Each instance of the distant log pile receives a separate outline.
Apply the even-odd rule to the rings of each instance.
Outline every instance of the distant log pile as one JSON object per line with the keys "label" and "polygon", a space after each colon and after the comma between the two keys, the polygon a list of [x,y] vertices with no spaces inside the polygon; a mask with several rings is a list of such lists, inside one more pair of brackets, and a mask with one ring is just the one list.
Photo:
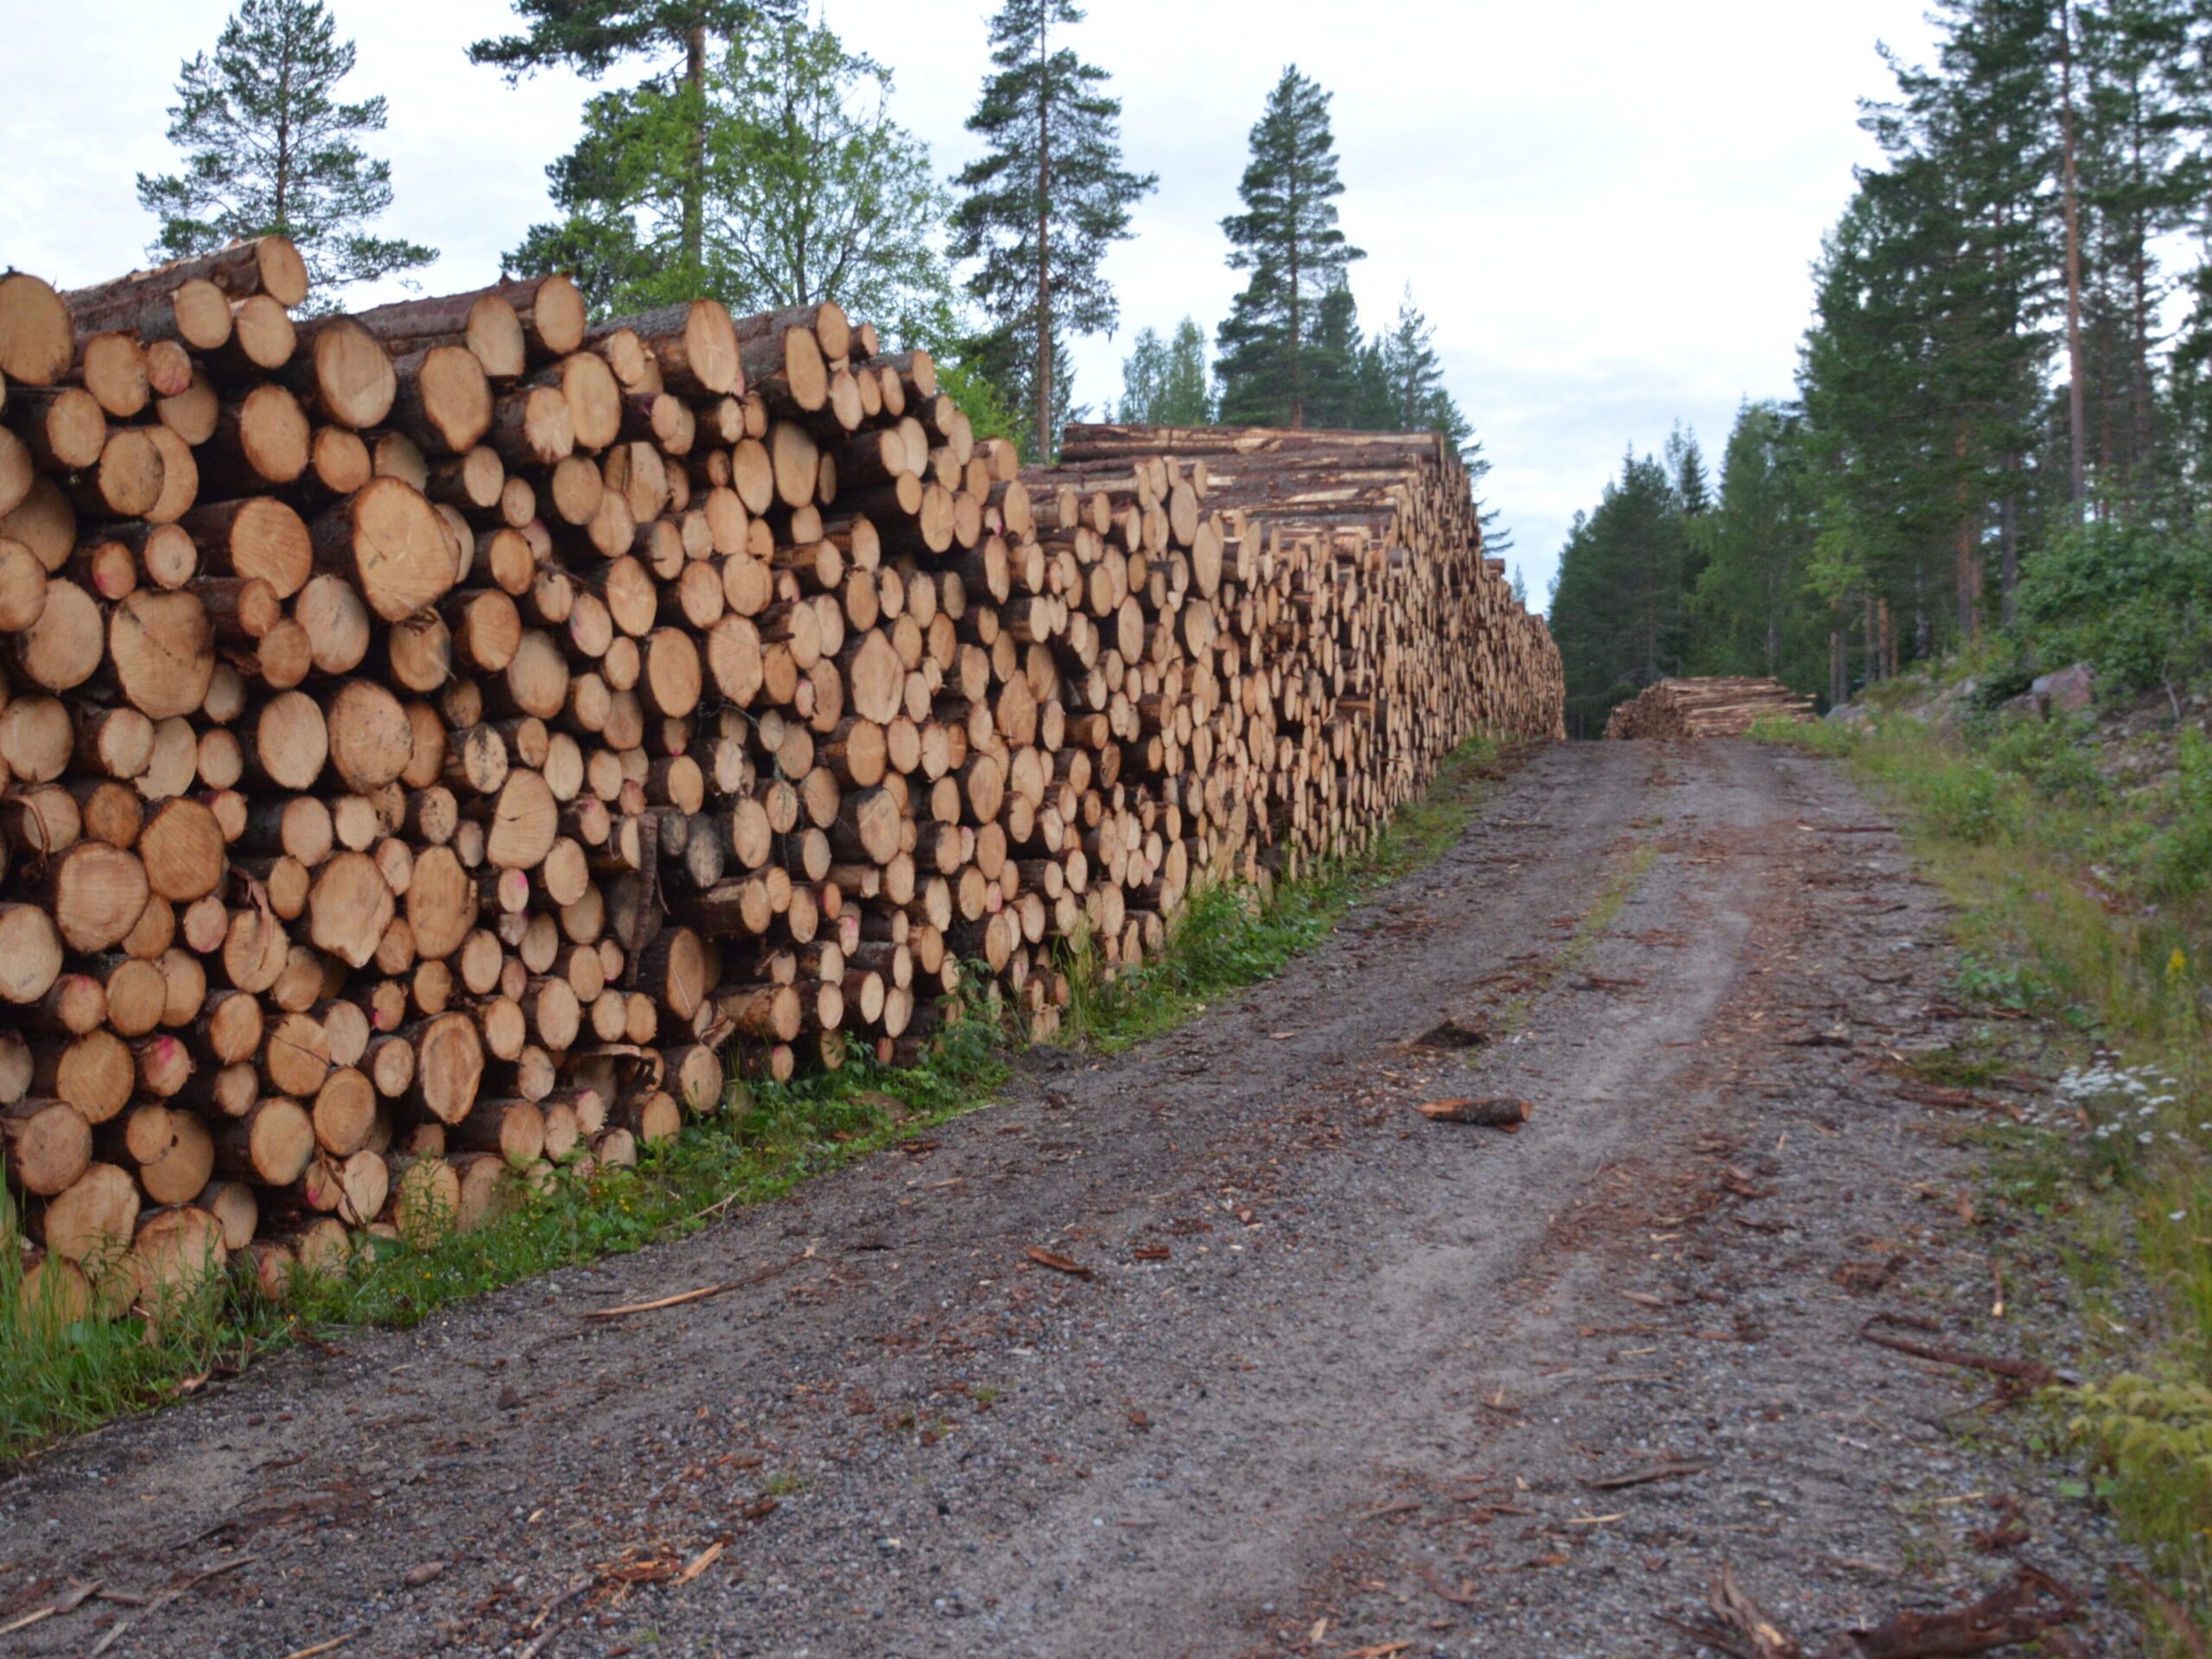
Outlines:
{"label": "distant log pile", "polygon": [[295,316],[308,283],[291,245],[275,237],[64,296],[22,273],[0,280],[0,1152],[29,1223],[31,1272],[74,1303],[118,1306],[240,1255],[273,1290],[296,1262],[343,1262],[359,1235],[470,1224],[558,1164],[620,1163],[722,1099],[724,1075],[918,1058],[968,961],[1035,1036],[1052,1033],[1071,992],[1054,942],[1086,934],[1110,965],[1156,951],[1191,887],[1360,842],[1474,728],[1559,735],[1558,658],[1482,555],[1463,471],[1433,439],[1075,429],[1069,468],[1025,481],[1010,444],[977,442],[923,353],[891,353],[832,304],[734,321],[709,300],[592,326],[566,277],[535,279],[346,315]]}
{"label": "distant log pile", "polygon": [[[1126,766],[1146,793],[1187,804],[1194,791],[1211,822],[1232,823],[1225,845],[1249,862],[1268,863],[1357,848],[1425,788],[1444,755],[1475,731],[1532,738],[1563,738],[1560,660],[1543,624],[1514,600],[1502,562],[1484,557],[1469,481],[1458,457],[1434,435],[1070,425],[1058,468],[1024,471],[1039,517],[1108,582],[1127,562],[1135,619],[1148,643],[1139,664],[1140,709],[1156,694],[1173,724],[1130,733]],[[1096,680],[1077,694],[1096,698]]]}
{"label": "distant log pile", "polygon": [[1757,721],[1766,718],[1811,719],[1812,702],[1770,677],[1666,678],[1645,689],[1637,698],[1617,706],[1610,714],[1605,734],[1607,739],[1681,739],[1737,736],[1745,734]]}

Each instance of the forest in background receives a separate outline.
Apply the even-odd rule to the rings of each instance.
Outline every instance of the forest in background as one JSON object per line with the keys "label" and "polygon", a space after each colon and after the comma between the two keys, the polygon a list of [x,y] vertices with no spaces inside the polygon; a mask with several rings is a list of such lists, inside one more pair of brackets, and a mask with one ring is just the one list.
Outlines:
{"label": "forest in background", "polygon": [[1987,699],[2012,695],[2037,671],[2088,659],[2107,690],[2181,695],[2212,662],[2212,6],[2201,0],[1938,0],[1936,57],[1923,67],[1887,53],[1896,92],[1861,112],[1883,159],[1866,168],[1819,257],[1793,401],[1746,403],[1714,469],[1681,430],[1659,455],[1630,454],[1564,544],[1548,615],[1567,664],[1570,729],[1595,735],[1612,705],[1669,674],[1771,674],[1833,704],[1905,669],[1971,647]]}
{"label": "forest in background", "polygon": [[[1340,175],[1326,89],[1287,65],[1258,112],[1236,211],[1222,219],[1227,264],[1247,276],[1229,315],[1211,332],[1189,317],[1166,337],[1146,328],[1132,342],[1119,398],[1080,404],[1065,359],[1070,337],[1115,333],[1120,307],[1103,262],[1159,180],[1126,168],[1110,77],[1077,49],[1085,12],[1071,0],[1001,0],[969,129],[982,152],[949,179],[939,176],[926,144],[893,118],[893,70],[849,47],[800,0],[513,0],[517,32],[474,42],[470,60],[514,81],[556,68],[623,81],[588,99],[580,140],[546,168],[552,212],[503,257],[510,275],[574,274],[598,319],[709,296],[740,315],[831,301],[880,321],[894,348],[925,347],[980,436],[1013,437],[1029,460],[1051,460],[1069,419],[1436,431],[1463,454],[1478,486],[1490,466],[1447,390],[1432,329],[1408,289],[1389,327],[1365,331],[1345,273],[1363,254],[1339,226]],[[172,259],[269,232],[290,236],[314,270],[319,307],[338,306],[346,285],[422,270],[438,251],[371,230],[394,207],[389,167],[362,143],[387,124],[384,99],[340,99],[356,57],[325,0],[242,0],[208,51],[181,66],[168,136],[181,155],[180,172],[138,177],[139,201],[159,221],[149,254]],[[1510,545],[1484,507],[1492,552]]]}

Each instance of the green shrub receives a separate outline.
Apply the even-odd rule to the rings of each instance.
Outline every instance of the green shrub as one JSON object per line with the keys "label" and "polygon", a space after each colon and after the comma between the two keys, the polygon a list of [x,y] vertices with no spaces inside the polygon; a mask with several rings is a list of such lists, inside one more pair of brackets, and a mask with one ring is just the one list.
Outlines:
{"label": "green shrub", "polygon": [[2147,887],[2163,899],[2176,899],[2194,896],[2212,884],[2212,745],[2197,728],[2185,726],[2180,733],[2174,766],[2164,791],[2171,815],[2164,826],[2150,836],[2144,855]]}
{"label": "green shrub", "polygon": [[2176,1368],[2152,1376],[2126,1373],[2073,1393],[2072,1431],[2090,1446],[2108,1476],[2106,1493],[2132,1536],[2146,1541],[2159,1573],[2201,1592],[2207,1577],[2207,1537],[2212,1535],[2212,1388]]}
{"label": "green shrub", "polygon": [[2050,670],[2079,659],[2093,664],[2101,690],[2133,692],[2182,686],[2212,662],[2212,622],[2206,615],[2207,597],[2212,595],[2212,548],[2146,528],[2094,524],[2056,537],[2024,569],[2018,592],[2018,632],[2043,667]]}
{"label": "green shrub", "polygon": [[2018,803],[2005,774],[1977,757],[1935,772],[1925,780],[1920,805],[1927,823],[1939,834],[1974,845],[1985,845],[2007,837],[2014,824]]}
{"label": "green shrub", "polygon": [[1981,748],[1990,765],[2023,778],[2047,799],[2082,806],[2103,805],[2110,800],[2111,788],[2099,767],[2083,721],[2061,719],[2039,720],[2007,721],[1993,728]]}

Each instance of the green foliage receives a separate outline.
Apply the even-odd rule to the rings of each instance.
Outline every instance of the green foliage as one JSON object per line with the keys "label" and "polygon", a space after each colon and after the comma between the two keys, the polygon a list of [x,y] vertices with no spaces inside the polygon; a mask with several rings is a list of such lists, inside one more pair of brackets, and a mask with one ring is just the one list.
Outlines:
{"label": "green foliage", "polygon": [[1701,673],[1778,677],[1800,690],[1819,690],[1826,677],[1825,642],[1808,604],[1808,563],[1812,551],[1812,503],[1805,495],[1799,422],[1777,403],[1747,403],[1741,406],[1725,454],[1717,497],[1699,529],[1700,563],[1692,595],[1694,665]]}
{"label": "green foliage", "polygon": [[940,392],[951,397],[969,420],[975,438],[1003,438],[1013,442],[1026,452],[1025,440],[1032,437],[1018,414],[1006,404],[998,384],[956,345],[952,349],[935,354]]}
{"label": "green foliage", "polygon": [[1494,774],[1500,747],[1491,739],[1477,736],[1447,756],[1427,794],[1407,805],[1365,848],[1343,854],[1264,894],[1238,884],[1220,885],[1194,893],[1163,953],[1133,970],[1106,976],[1086,938],[1067,947],[1075,995],[1065,1028],[1067,1039],[1110,1052],[1180,1025],[1212,998],[1274,976],[1323,939],[1345,912],[1365,894],[1434,861],[1463,833]]}
{"label": "green foliage", "polygon": [[2142,858],[2146,885],[2151,893],[2167,900],[2192,898],[2212,888],[2212,745],[2201,729],[2190,726],[2180,733],[2173,766],[2163,791],[2164,821],[2150,836]]}
{"label": "green foliage", "polygon": [[1150,327],[1140,331],[1123,365],[1123,391],[1115,418],[1125,423],[1201,426],[1211,423],[1214,413],[1205,334],[1192,318],[1185,317],[1170,339],[1164,340]]}
{"label": "green foliage", "polygon": [[362,227],[388,210],[392,199],[389,162],[367,156],[357,138],[385,128],[387,103],[381,95],[350,104],[335,101],[335,88],[355,67],[356,47],[336,38],[334,21],[321,0],[245,0],[225,23],[213,54],[200,53],[182,65],[167,136],[186,156],[180,175],[137,176],[139,204],[162,221],[150,255],[166,260],[212,251],[234,240],[283,233],[298,246],[322,305],[332,302],[334,289],[427,265],[438,251],[407,240],[372,236]]}
{"label": "green foliage", "polygon": [[2126,1372],[2069,1394],[2071,1431],[2093,1447],[2109,1479],[2104,1495],[2129,1522],[2130,1531],[2152,1546],[2161,1573],[2203,1584],[2212,1574],[2212,1387],[2176,1365],[2151,1375]]}
{"label": "green foliage", "polygon": [[2101,688],[2116,690],[2179,690],[2212,663],[2212,549],[2200,536],[2177,537],[2151,527],[2098,522],[2055,536],[2024,572],[2018,595],[2018,626],[2039,663],[2048,669],[2085,659],[2096,669]]}
{"label": "green foliage", "polygon": [[469,48],[470,61],[500,67],[511,81],[546,67],[568,67],[589,78],[602,75],[619,62],[636,55],[684,52],[690,44],[711,37],[736,38],[762,17],[789,10],[752,0],[514,0],[514,10],[529,26],[524,34],[479,41]]}
{"label": "green foliage", "polygon": [[1389,332],[1378,334],[1368,348],[1362,374],[1373,386],[1370,397],[1382,429],[1407,432],[1430,431],[1440,435],[1456,454],[1471,440],[1473,428],[1445,386],[1442,360],[1434,347],[1434,327],[1415,305],[1409,283],[1403,293],[1395,323]]}
{"label": "green foliage", "polygon": [[[623,199],[592,192],[637,182],[641,175],[667,173],[673,178],[676,229],[671,261],[696,281],[682,296],[696,295],[696,277],[703,268],[707,156],[711,111],[705,88],[710,42],[717,38],[735,46],[762,19],[789,20],[804,15],[797,0],[513,0],[528,27],[524,34],[478,41],[469,49],[470,61],[499,67],[511,84],[529,73],[562,65],[596,79],[620,61],[641,55],[664,61],[632,97],[594,101],[587,110],[587,136],[576,166],[550,168],[556,201],[570,214],[567,224],[534,227],[522,247],[531,261],[516,266],[530,273],[570,269],[598,296],[608,295],[616,283],[641,281],[654,270],[644,248],[622,236],[619,208],[594,216],[588,204]],[[606,134],[626,130],[649,149],[635,158],[593,141],[594,124]],[[577,255],[598,254],[607,264],[588,267],[549,263],[563,249]]]}
{"label": "green foliage", "polygon": [[693,1233],[731,1205],[760,1203],[936,1122],[986,1103],[1006,1075],[1003,1031],[984,1017],[988,1004],[942,1028],[932,1056],[915,1069],[891,1069],[861,1061],[784,1084],[733,1084],[721,1116],[692,1122],[672,1145],[643,1148],[637,1168],[562,1169],[540,1190],[517,1184],[508,1206],[467,1235],[431,1228],[415,1243],[358,1236],[352,1267],[336,1275],[297,1274],[283,1305],[264,1300],[248,1275],[215,1275],[200,1294],[166,1304],[154,1319],[67,1321],[50,1305],[23,1306],[17,1224],[0,1188],[0,1463],[24,1455],[60,1437],[169,1402],[213,1370],[235,1370],[305,1332],[363,1325],[410,1326],[451,1303],[531,1276]]}
{"label": "green foliage", "polygon": [[1006,0],[990,26],[993,65],[967,126],[987,147],[953,181],[963,194],[952,216],[952,257],[976,265],[965,285],[997,338],[993,375],[1007,404],[1033,416],[1033,458],[1049,461],[1068,405],[1057,369],[1063,331],[1085,335],[1113,328],[1119,308],[1102,262],[1112,243],[1129,237],[1129,211],[1158,181],[1123,167],[1118,128],[1121,104],[1103,92],[1108,73],[1054,42],[1053,29],[1082,22],[1085,13],[1070,0]]}
{"label": "green foliage", "polygon": [[1324,302],[1332,292],[1344,291],[1344,270],[1364,253],[1350,245],[1338,224],[1337,198],[1343,191],[1328,112],[1330,95],[1292,66],[1286,67],[1250,134],[1251,156],[1238,188],[1246,209],[1221,221],[1231,245],[1229,266],[1251,274],[1219,332],[1222,421],[1232,424],[1294,426],[1308,425],[1309,404],[1322,385],[1344,372],[1344,339],[1357,340],[1338,322],[1335,341],[1324,335]]}
{"label": "green foliage", "polygon": [[1593,513],[1575,518],[1555,576],[1548,619],[1566,671],[1569,731],[1579,736],[1596,736],[1612,707],[1657,679],[1685,671],[1690,635],[1687,576],[1692,555],[1688,520],[1673,479],[1656,460],[1630,455]]}
{"label": "green foliage", "polygon": [[600,315],[640,309],[705,293],[741,315],[834,299],[855,315],[912,328],[950,299],[950,276],[934,237],[949,200],[935,181],[925,145],[889,118],[890,72],[871,59],[849,53],[829,29],[785,18],[766,22],[713,56],[700,85],[656,79],[592,99],[578,146],[549,168],[554,201],[568,217],[534,226],[507,259],[518,270],[574,271]]}
{"label": "green foliage", "polygon": [[2097,766],[2091,735],[2084,721],[2059,718],[2005,721],[1987,729],[1980,745],[1991,767],[2023,778],[2043,800],[2094,808],[2111,802],[2112,786]]}

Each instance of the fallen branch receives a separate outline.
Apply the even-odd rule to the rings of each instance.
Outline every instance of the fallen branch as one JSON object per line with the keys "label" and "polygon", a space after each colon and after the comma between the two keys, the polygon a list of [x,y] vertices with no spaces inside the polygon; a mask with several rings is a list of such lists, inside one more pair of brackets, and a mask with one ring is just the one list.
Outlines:
{"label": "fallen branch", "polygon": [[2020,1567],[2013,1580],[1967,1606],[1935,1614],[1905,1611],[1872,1630],[1849,1633],[1831,1643],[1822,1659],[1944,1659],[2031,1642],[2079,1615],[2078,1601],[2070,1591],[2036,1568]]}
{"label": "fallen branch", "polygon": [[1703,1472],[1710,1467],[1709,1463],[1702,1461],[1682,1461],[1657,1465],[1647,1469],[1586,1481],[1585,1484],[1593,1490],[1614,1490]]}
{"label": "fallen branch", "polygon": [[[1952,1659],[2035,1641],[2079,1616],[2079,1600],[2069,1589],[2036,1568],[2022,1566],[2012,1580],[1968,1605],[1931,1614],[1906,1611],[1871,1629],[1838,1632],[1811,1659]],[[1808,1659],[1808,1652],[1743,1590],[1725,1562],[1707,1598],[1713,1617],[1689,1621],[1658,1615],[1701,1644],[1743,1659]]]}
{"label": "fallen branch", "polygon": [[1470,1124],[1516,1130],[1529,1119],[1532,1110],[1529,1102],[1503,1097],[1455,1097],[1419,1104],[1415,1109],[1433,1122]]}
{"label": "fallen branch", "polygon": [[1805,1659],[1804,1649],[1768,1618],[1762,1608],[1738,1585],[1730,1565],[1724,1561],[1707,1599],[1713,1618],[1690,1621],[1658,1614],[1660,1620],[1682,1630],[1700,1644],[1734,1656],[1734,1659]]}
{"label": "fallen branch", "polygon": [[1873,1325],[1880,1321],[1878,1316],[1859,1332],[1859,1338],[1930,1362],[1988,1372],[2037,1385],[2057,1380],[2054,1370],[2035,1362],[1974,1353],[1966,1351],[1920,1344],[1875,1332]]}
{"label": "fallen branch", "polygon": [[816,1254],[812,1246],[787,1260],[740,1280],[715,1284],[654,1300],[588,1312],[580,1316],[587,1319],[607,1319],[699,1301],[762,1282],[803,1262]]}
{"label": "fallen branch", "polygon": [[1028,1258],[1040,1265],[1059,1273],[1086,1279],[1093,1275],[1093,1269],[1071,1259],[1035,1246],[1026,1246],[1023,1252]]}
{"label": "fallen branch", "polygon": [[1434,1570],[1425,1563],[1413,1563],[1412,1571],[1439,1597],[1450,1603],[1463,1606],[1478,1605],[1482,1599],[1478,1595],[1459,1593],[1453,1592]]}
{"label": "fallen branch", "polygon": [[1351,1523],[1356,1524],[1395,1515],[1417,1510],[1423,1506],[1419,1501],[1408,1500],[1396,1502],[1359,1513],[1351,1517]]}

